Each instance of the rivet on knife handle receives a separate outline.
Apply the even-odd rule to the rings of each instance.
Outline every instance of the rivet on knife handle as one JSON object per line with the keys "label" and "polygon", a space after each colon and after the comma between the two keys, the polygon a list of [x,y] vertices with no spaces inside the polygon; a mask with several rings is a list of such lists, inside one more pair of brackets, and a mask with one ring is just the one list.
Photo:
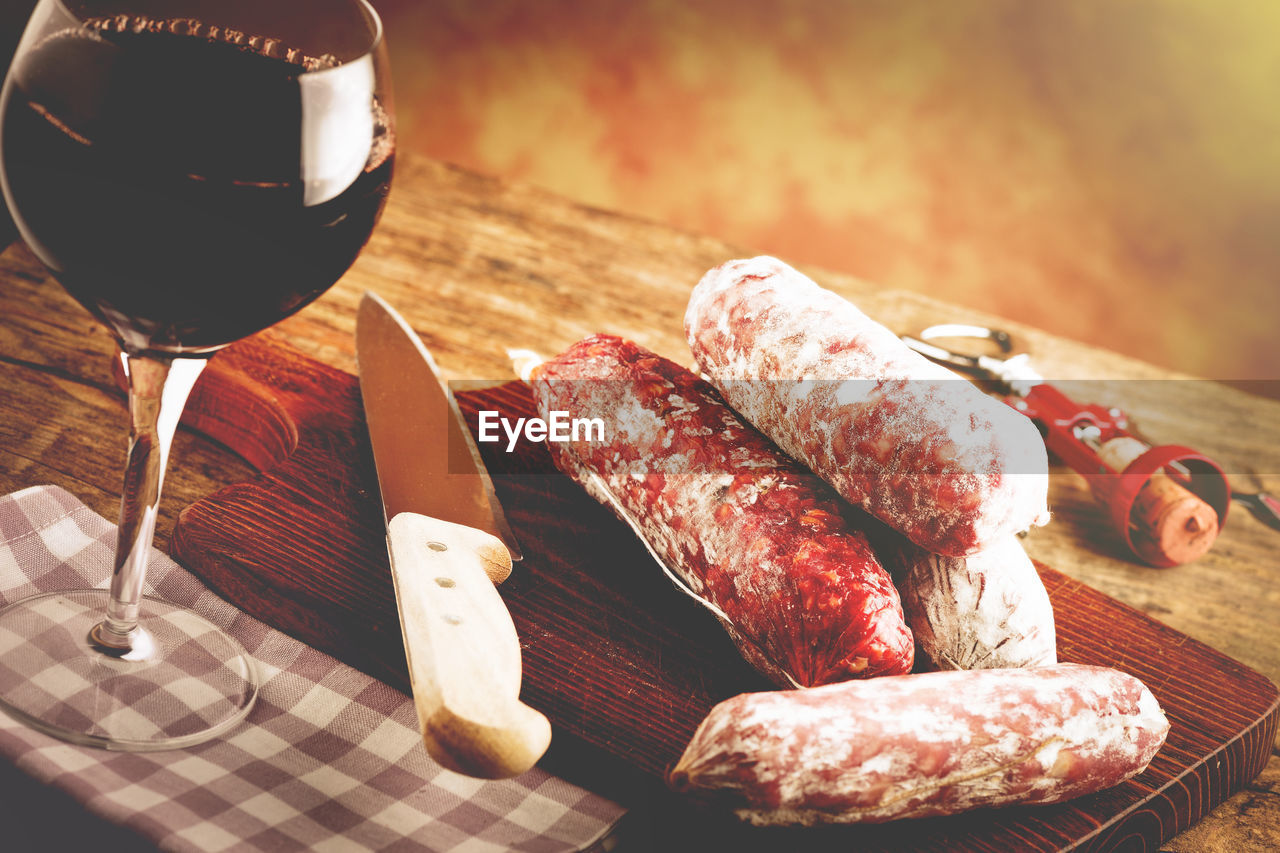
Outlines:
{"label": "rivet on knife handle", "polygon": [[495,779],[518,775],[530,769],[547,750],[551,735],[550,724],[544,715],[520,702],[521,663],[518,638],[510,616],[487,573],[489,562],[510,567],[510,556],[500,540],[482,531],[406,511],[388,522],[388,543],[415,703],[427,752],[442,766],[470,776]]}

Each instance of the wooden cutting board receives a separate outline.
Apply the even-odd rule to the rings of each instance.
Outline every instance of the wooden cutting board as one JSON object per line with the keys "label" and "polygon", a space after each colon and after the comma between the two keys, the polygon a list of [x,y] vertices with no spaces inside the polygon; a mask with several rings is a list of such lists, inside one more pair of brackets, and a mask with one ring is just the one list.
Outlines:
{"label": "wooden cutting board", "polygon": [[[501,589],[522,640],[525,678],[522,698],[554,722],[553,746],[544,767],[632,806],[629,833],[639,849],[853,849],[875,851],[1154,850],[1262,771],[1272,747],[1280,714],[1276,685],[1243,665],[1046,566],[1038,566],[1055,607],[1061,660],[1119,667],[1145,681],[1172,721],[1169,739],[1146,773],[1112,790],[1056,806],[986,810],[946,818],[871,826],[773,830],[744,827],[716,811],[702,810],[666,792],[660,781],[712,705],[736,693],[772,687],[744,664],[714,619],[673,588],[630,531],[555,470],[545,449],[522,441],[514,454],[492,443],[480,447],[525,557]],[[407,675],[385,549],[383,521],[356,377],[308,359],[267,334],[238,344],[216,357],[193,393],[184,422],[230,447],[263,472],[183,510],[169,544],[174,557],[242,610],[406,691]],[[478,409],[497,410],[508,418],[535,414],[526,388],[516,383],[458,394],[474,431]]]}

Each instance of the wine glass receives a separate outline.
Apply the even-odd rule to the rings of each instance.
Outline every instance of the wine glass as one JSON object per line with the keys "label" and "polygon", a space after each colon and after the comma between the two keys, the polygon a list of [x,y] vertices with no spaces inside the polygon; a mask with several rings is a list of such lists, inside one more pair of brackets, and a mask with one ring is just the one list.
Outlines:
{"label": "wine glass", "polygon": [[110,329],[120,345],[132,424],[110,590],[71,590],[33,596],[0,611],[0,708],[34,727],[73,742],[129,751],[185,747],[224,733],[247,714],[257,695],[254,662],[236,642],[202,617],[142,593],[169,446],[188,393],[212,353],[299,310],[330,287],[356,259],[380,215],[391,179],[394,140],[382,30],[376,12],[360,0],[39,0],[19,45],[0,99],[0,183],[21,235],[70,294]]}

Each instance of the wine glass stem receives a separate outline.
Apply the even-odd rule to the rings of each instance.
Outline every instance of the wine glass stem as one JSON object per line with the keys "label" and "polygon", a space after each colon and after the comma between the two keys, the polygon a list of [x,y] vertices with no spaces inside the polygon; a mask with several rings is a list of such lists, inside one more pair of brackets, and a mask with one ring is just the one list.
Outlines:
{"label": "wine glass stem", "polygon": [[147,354],[122,354],[121,359],[129,385],[130,437],[109,602],[105,619],[91,633],[92,641],[104,651],[115,654],[132,650],[137,640],[138,612],[157,515],[163,479],[170,448],[184,405],[191,389],[207,362],[206,358],[168,358]]}

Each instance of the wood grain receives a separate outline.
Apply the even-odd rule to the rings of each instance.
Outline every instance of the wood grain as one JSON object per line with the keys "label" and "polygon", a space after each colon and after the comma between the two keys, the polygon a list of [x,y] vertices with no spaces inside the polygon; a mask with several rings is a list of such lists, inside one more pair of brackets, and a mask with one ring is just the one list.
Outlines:
{"label": "wood grain", "polygon": [[[648,222],[577,205],[543,190],[478,175],[437,162],[407,157],[401,159],[386,215],[369,246],[346,277],[318,301],[277,329],[295,347],[329,366],[352,372],[355,307],[364,289],[375,289],[397,307],[423,336],[449,377],[490,382],[511,378],[503,349],[515,345],[553,354],[586,333],[620,333],[683,364],[690,362],[681,327],[685,299],[706,268],[751,250]],[[112,341],[24,247],[16,244],[0,255],[0,485],[6,492],[46,481],[63,485],[109,519],[116,516],[125,427],[124,409],[111,390]],[[1031,556],[1245,663],[1275,681],[1280,680],[1280,636],[1273,617],[1280,603],[1280,537],[1236,508],[1208,556],[1166,571],[1131,562],[1080,477],[1055,467],[1049,494],[1055,521],[1024,541]],[[1089,383],[1065,388],[1077,400],[1124,406],[1152,439],[1195,447],[1221,462],[1238,488],[1280,490],[1280,404],[1218,384],[1197,381],[1001,319],[955,306],[816,269],[806,270],[823,284],[841,292],[894,330],[909,331],[940,321],[994,322],[1012,331],[1045,375]],[[157,530],[163,547],[180,508],[251,475],[251,467],[215,443],[179,431]],[[1197,827],[1193,841],[1178,837],[1165,844],[1167,850],[1190,853],[1212,843],[1233,850],[1258,848],[1250,833],[1280,824],[1280,798],[1272,786],[1236,795]]]}
{"label": "wood grain", "polygon": [[[525,701],[553,720],[560,765],[595,789],[616,785],[618,762],[639,771],[631,791],[655,789],[712,705],[742,691],[772,688],[746,666],[713,620],[675,591],[628,530],[555,470],[544,446],[523,441],[512,454],[491,444],[480,447],[525,558],[501,590],[522,639]],[[184,510],[172,538],[172,553],[224,596],[255,616],[381,677],[405,685],[403,650],[388,642],[397,625],[376,495],[376,476],[364,448],[365,432],[354,378],[322,367],[309,379],[312,363],[268,336],[242,343],[218,356],[188,404],[189,417],[234,449],[244,440],[258,453],[266,427],[243,397],[251,392],[280,413],[272,446],[295,449],[245,485],[235,484]],[[765,833],[732,825],[723,813],[678,803],[668,808],[685,818],[677,837],[683,841],[711,826],[734,837],[739,848],[769,849],[777,843],[840,848],[856,840],[868,850],[930,849],[969,850],[1150,849],[1196,821],[1265,767],[1280,718],[1280,691],[1263,676],[1042,564],[1041,571],[1056,611],[1061,659],[1119,667],[1146,682],[1171,718],[1171,737],[1146,774],[1102,794],[1054,807],[983,812],[944,820],[899,822],[885,827]],[[537,414],[525,385],[514,382],[459,395],[474,432],[479,410],[495,410],[508,420]],[[365,546],[334,550],[333,541]]]}

